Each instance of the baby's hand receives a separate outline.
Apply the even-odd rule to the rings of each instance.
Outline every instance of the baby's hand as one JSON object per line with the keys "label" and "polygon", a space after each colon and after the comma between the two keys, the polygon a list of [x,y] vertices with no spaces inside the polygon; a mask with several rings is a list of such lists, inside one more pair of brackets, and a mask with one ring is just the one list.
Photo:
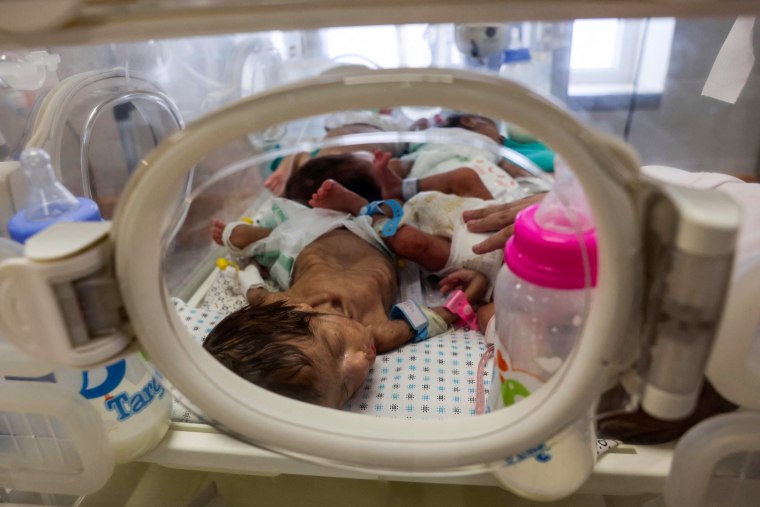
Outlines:
{"label": "baby's hand", "polygon": [[472,303],[476,303],[481,301],[485,295],[488,285],[488,280],[486,276],[479,272],[471,269],[462,268],[448,275],[441,280],[439,284],[440,290],[443,294],[447,294],[452,291],[458,289],[463,290],[468,300]]}
{"label": "baby's hand", "polygon": [[219,245],[223,245],[223,241],[222,238],[224,229],[227,225],[225,223],[219,220],[212,220],[211,233],[213,241]]}

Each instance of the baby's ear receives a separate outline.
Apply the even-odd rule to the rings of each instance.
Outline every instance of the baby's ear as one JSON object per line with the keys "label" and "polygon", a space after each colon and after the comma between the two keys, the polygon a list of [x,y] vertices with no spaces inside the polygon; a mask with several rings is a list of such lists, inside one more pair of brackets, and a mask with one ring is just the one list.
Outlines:
{"label": "baby's ear", "polygon": [[314,308],[307,304],[303,303],[299,303],[297,304],[292,304],[292,307],[296,310],[304,312],[313,312]]}
{"label": "baby's ear", "polygon": [[476,120],[474,117],[468,116],[462,116],[460,120],[461,125],[465,127],[466,128],[473,128],[476,124]]}

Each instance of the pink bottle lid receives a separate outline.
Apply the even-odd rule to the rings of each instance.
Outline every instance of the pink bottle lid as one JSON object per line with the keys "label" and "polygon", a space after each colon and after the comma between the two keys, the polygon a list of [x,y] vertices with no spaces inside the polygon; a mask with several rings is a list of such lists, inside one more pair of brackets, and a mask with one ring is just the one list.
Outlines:
{"label": "pink bottle lid", "polygon": [[535,204],[525,209],[518,214],[515,220],[514,235],[506,242],[504,262],[515,275],[529,282],[539,286],[558,289],[583,289],[586,285],[586,275],[580,242],[580,237],[585,244],[590,266],[590,279],[592,287],[596,285],[597,277],[597,240],[595,228],[591,228],[579,234],[561,232],[541,227],[535,217],[540,204]]}

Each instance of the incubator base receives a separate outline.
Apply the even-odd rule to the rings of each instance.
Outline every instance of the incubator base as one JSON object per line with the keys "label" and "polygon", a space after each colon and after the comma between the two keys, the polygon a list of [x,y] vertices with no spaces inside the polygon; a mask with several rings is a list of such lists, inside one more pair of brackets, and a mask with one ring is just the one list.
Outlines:
{"label": "incubator base", "polygon": [[[642,445],[649,445],[662,444],[677,440],[692,427],[704,420],[715,415],[735,411],[738,407],[721,396],[707,380],[703,386],[694,412],[688,418],[672,421],[664,421],[650,416],[640,408],[634,412],[607,416],[600,419],[597,425],[598,437],[624,441],[629,444]],[[621,402],[627,395],[622,387],[617,386],[605,394],[601,400],[598,413],[612,412],[622,406]]]}
{"label": "incubator base", "polygon": [[[337,479],[356,479],[464,486],[490,486],[497,490],[502,490],[499,481],[489,472],[456,476],[411,476],[402,472],[395,474],[373,474],[308,463],[250,446],[218,432],[208,425],[175,422],[160,444],[152,451],[142,456],[139,462],[156,464],[166,468],[202,471],[210,473],[230,473],[263,476],[293,475]],[[674,444],[659,446],[638,446],[622,445],[608,451],[598,459],[590,477],[578,490],[577,495],[629,495],[658,494],[662,492],[670,468]]]}
{"label": "incubator base", "polygon": [[73,505],[77,507],[110,506],[117,507],[137,505],[147,507],[171,505],[196,505],[191,502],[210,489],[215,491],[214,502],[206,505],[231,507],[249,505],[254,498],[257,506],[265,507],[287,505],[329,505],[335,507],[360,505],[368,507],[394,505],[409,505],[411,498],[418,507],[456,507],[474,505],[508,505],[514,507],[539,507],[547,505],[558,507],[642,507],[657,499],[658,495],[649,493],[626,496],[609,496],[605,494],[581,493],[550,504],[522,499],[496,487],[468,484],[441,484],[421,482],[414,483],[392,480],[379,481],[288,475],[284,474],[276,477],[253,477],[239,473],[212,472],[171,469],[143,463],[120,465],[110,482],[100,492],[81,498]]}

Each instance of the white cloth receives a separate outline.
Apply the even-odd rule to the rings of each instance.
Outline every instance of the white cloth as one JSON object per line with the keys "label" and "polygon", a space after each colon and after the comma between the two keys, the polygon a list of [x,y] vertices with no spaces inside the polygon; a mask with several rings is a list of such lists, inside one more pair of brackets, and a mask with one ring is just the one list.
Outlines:
{"label": "white cloth", "polygon": [[464,211],[481,208],[494,202],[480,199],[446,194],[438,192],[421,192],[404,204],[405,218],[426,233],[451,239],[451,249],[446,266],[435,274],[443,276],[461,268],[468,268],[479,271],[490,280],[487,298],[491,292],[490,288],[502,264],[503,252],[498,250],[487,254],[480,255],[473,253],[472,247],[488,238],[491,234],[475,233],[469,232],[461,216]]}
{"label": "white cloth", "polygon": [[378,235],[373,229],[371,217],[366,216],[354,217],[349,214],[330,210],[309,208],[298,203],[285,199],[277,198],[272,201],[271,213],[260,217],[257,221],[264,227],[273,229],[269,236],[246,247],[243,251],[245,255],[255,258],[259,264],[269,269],[270,277],[283,289],[290,287],[290,277],[296,258],[305,247],[326,233],[344,227],[388,255],[392,255]]}
{"label": "white cloth", "polygon": [[[442,129],[448,136],[455,132],[458,137],[462,137],[463,143],[468,142],[473,144],[453,144],[431,143],[413,146],[414,152],[401,158],[406,161],[413,161],[413,165],[408,176],[418,178],[444,173],[458,168],[465,167],[472,169],[477,173],[484,185],[498,202],[511,202],[532,195],[525,190],[521,184],[498,165],[500,158],[496,153],[487,149],[490,145],[497,146],[494,141],[485,136],[464,129],[454,128]],[[525,180],[529,188],[531,181]]]}
{"label": "white cloth", "polygon": [[384,131],[407,131],[410,125],[409,121],[403,117],[380,114],[378,112],[363,110],[349,110],[333,113],[326,118],[324,124],[325,128],[329,130],[350,124],[365,124],[373,126]]}

